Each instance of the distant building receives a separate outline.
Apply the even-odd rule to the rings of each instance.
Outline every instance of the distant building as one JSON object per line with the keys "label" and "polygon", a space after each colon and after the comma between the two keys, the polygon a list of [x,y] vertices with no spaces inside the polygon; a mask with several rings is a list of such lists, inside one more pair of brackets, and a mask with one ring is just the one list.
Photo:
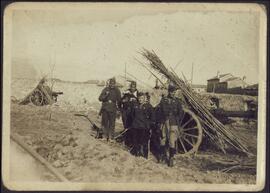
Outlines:
{"label": "distant building", "polygon": [[192,84],[191,87],[195,92],[199,93],[206,92],[207,86],[205,85]]}
{"label": "distant building", "polygon": [[239,88],[237,89],[242,89],[247,87],[247,83],[241,78],[240,77],[236,77],[229,73],[225,74],[218,75],[208,80],[207,81],[207,92],[211,92],[224,93],[229,90],[232,89]]}

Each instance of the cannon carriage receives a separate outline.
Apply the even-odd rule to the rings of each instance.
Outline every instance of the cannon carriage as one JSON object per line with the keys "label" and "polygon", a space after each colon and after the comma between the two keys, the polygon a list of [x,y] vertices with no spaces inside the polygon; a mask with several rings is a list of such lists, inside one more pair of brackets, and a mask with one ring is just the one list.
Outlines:
{"label": "cannon carriage", "polygon": [[[185,154],[196,152],[199,148],[202,141],[204,141],[204,137],[207,138],[208,144],[210,144],[219,150],[226,154],[229,151],[236,151],[243,154],[248,155],[252,154],[248,148],[248,142],[242,138],[236,133],[232,127],[225,126],[217,117],[217,114],[213,113],[207,106],[206,104],[197,93],[194,92],[189,83],[183,74],[183,78],[180,78],[173,68],[169,68],[163,64],[163,63],[153,50],[151,51],[143,48],[141,52],[142,57],[145,59],[145,63],[137,59],[138,63],[148,71],[156,78],[157,78],[162,85],[166,88],[166,84],[164,81],[165,77],[168,83],[172,83],[180,90],[182,95],[183,95],[185,107],[186,107],[185,113],[180,122],[178,140],[177,144],[178,146],[178,152]],[[227,116],[233,115],[233,113],[227,112]],[[234,112],[234,116],[238,114]],[[189,147],[190,149],[185,148]]]}
{"label": "cannon carriage", "polygon": [[[186,102],[184,102],[184,114],[180,121],[179,128],[177,146],[177,153],[188,155],[189,154],[195,153],[199,150],[200,146],[205,140],[205,131],[203,128],[204,121],[198,116],[193,112],[192,107]],[[230,123],[230,118],[236,118],[253,119],[257,119],[257,104],[253,101],[247,101],[248,108],[243,111],[228,111],[221,108],[216,104],[214,108],[210,108],[209,111],[217,119],[224,124]]]}
{"label": "cannon carriage", "polygon": [[23,105],[31,103],[37,106],[50,105],[56,102],[57,100],[58,95],[64,94],[62,93],[64,92],[56,92],[52,91],[52,89],[46,85],[45,84],[45,80],[44,78],[40,80],[38,84],[23,100],[18,103],[22,105]]}
{"label": "cannon carriage", "polygon": [[250,99],[242,101],[244,102],[244,109],[242,110],[226,110],[220,107],[219,97],[213,96],[208,100],[210,100],[211,108],[209,108],[209,111],[218,119],[223,123],[226,124],[228,121],[229,123],[229,118],[234,117],[238,118],[253,119],[257,119],[258,103],[255,101]]}

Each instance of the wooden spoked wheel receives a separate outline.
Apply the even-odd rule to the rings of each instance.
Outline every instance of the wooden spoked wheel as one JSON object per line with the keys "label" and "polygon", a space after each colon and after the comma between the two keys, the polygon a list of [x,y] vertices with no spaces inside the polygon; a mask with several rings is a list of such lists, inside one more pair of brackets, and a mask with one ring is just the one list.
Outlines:
{"label": "wooden spoked wheel", "polygon": [[36,90],[33,91],[32,95],[31,95],[29,100],[30,100],[31,103],[35,105],[40,106],[43,104],[44,98],[42,92],[36,89]]}
{"label": "wooden spoked wheel", "polygon": [[177,146],[177,152],[181,154],[186,154],[184,155],[191,154],[197,152],[202,141],[203,133],[201,124],[198,118],[197,117],[191,110],[184,108],[184,114],[182,118],[182,120],[180,120],[180,126],[178,130],[178,135]]}

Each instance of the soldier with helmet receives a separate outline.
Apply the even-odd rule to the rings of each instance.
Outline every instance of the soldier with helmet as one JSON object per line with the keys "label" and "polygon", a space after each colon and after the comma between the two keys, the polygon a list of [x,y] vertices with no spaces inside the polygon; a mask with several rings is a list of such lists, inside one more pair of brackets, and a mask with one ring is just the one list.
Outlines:
{"label": "soldier with helmet", "polygon": [[132,108],[131,112],[132,120],[131,126],[132,140],[133,138],[132,143],[133,147],[131,153],[136,156],[142,156],[146,158],[147,160],[148,156],[148,145],[150,134],[150,128],[152,120],[152,106],[146,103],[145,98],[146,97],[144,93],[140,92],[138,94],[138,102],[135,102]]}
{"label": "soldier with helmet", "polygon": [[116,82],[115,78],[111,78],[109,81],[108,86],[103,89],[99,97],[99,101],[101,101],[102,105],[100,113],[102,116],[102,126],[104,131],[103,132],[107,140],[108,141],[113,139],[114,137],[115,122],[117,114],[118,109],[119,110],[121,102],[121,94],[120,90],[116,86]]}
{"label": "soldier with helmet", "polygon": [[[138,93],[137,86],[135,81],[131,81],[130,84],[130,88],[125,91],[121,100],[122,108],[121,107],[122,113],[122,117],[123,125],[125,129],[129,129],[131,127],[132,119],[133,118],[131,112],[131,110],[134,104],[138,102]],[[132,133],[130,130],[126,130],[128,131],[125,134],[125,143],[127,146],[131,146],[133,137],[132,138]]]}
{"label": "soldier with helmet", "polygon": [[[173,162],[174,156],[176,153],[176,144],[178,136],[178,129],[180,122],[181,118],[184,114],[181,102],[180,101],[176,96],[177,87],[174,84],[170,83],[168,87],[168,95],[163,97],[160,102],[158,106],[159,106],[161,122],[162,122],[161,127],[161,140],[160,153],[162,158],[167,162],[168,166],[172,167],[173,166]],[[167,151],[168,153],[170,155],[167,155]]]}

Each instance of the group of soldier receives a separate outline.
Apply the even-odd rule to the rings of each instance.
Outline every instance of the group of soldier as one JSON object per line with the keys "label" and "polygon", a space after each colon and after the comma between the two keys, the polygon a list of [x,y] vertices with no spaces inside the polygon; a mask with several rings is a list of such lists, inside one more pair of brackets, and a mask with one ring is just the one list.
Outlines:
{"label": "group of soldier", "polygon": [[99,101],[103,102],[100,112],[104,138],[108,141],[114,140],[115,119],[121,114],[125,133],[125,144],[132,149],[129,151],[135,156],[140,156],[148,158],[150,139],[153,144],[152,148],[159,162],[164,162],[172,168],[174,156],[176,153],[176,143],[178,135],[179,121],[183,114],[183,110],[181,102],[176,97],[176,92],[177,88],[172,84],[169,84],[168,89],[168,96],[163,96],[159,104],[154,108],[150,103],[150,95],[147,93],[139,92],[137,89],[136,82],[132,81],[130,84],[130,88],[121,95],[119,88],[117,87],[115,78],[113,78],[108,80],[108,85],[103,89],[99,97]]}

